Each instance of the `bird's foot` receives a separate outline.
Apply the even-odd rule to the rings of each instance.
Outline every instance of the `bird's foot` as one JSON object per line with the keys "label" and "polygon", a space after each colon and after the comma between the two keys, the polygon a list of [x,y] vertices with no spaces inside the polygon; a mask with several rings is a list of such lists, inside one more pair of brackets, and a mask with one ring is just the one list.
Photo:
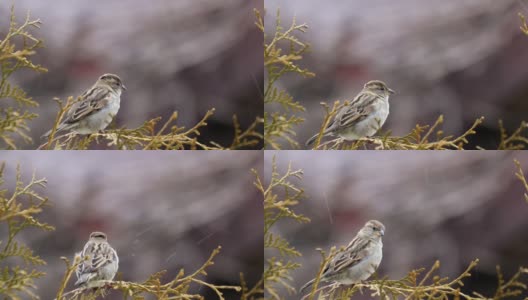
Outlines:
{"label": "bird's foot", "polygon": [[[363,286],[361,285],[359,285],[357,286],[360,293],[363,294],[363,289],[362,291]],[[356,285],[354,284],[351,286],[353,287]],[[361,283],[365,282],[363,281],[359,282]]]}

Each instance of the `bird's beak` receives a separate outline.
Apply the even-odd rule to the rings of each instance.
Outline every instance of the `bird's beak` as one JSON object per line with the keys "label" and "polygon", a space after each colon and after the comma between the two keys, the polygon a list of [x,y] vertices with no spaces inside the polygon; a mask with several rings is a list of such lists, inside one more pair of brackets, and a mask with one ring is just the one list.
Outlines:
{"label": "bird's beak", "polygon": [[122,89],[124,90],[128,90],[127,89],[125,85],[122,85]]}
{"label": "bird's beak", "polygon": [[395,92],[395,91],[389,88],[388,90],[390,94],[394,94]]}
{"label": "bird's beak", "polygon": [[380,235],[383,236],[384,236],[384,230],[380,230]]}

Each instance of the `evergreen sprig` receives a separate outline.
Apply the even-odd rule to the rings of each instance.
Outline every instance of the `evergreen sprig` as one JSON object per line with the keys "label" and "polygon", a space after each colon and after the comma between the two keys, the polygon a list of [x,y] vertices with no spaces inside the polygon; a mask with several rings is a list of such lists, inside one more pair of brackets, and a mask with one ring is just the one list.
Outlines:
{"label": "evergreen sprig", "polygon": [[[303,77],[313,77],[315,74],[306,69],[301,68],[298,63],[309,49],[309,45],[298,39],[296,35],[306,32],[308,26],[305,24],[297,24],[295,18],[290,26],[286,30],[281,23],[280,11],[277,11],[275,26],[275,34],[270,39],[265,32],[263,19],[259,12],[255,10],[257,18],[257,25],[264,35],[264,64],[266,72],[266,76],[264,92],[264,142],[266,148],[281,149],[281,142],[286,142],[291,148],[297,148],[299,145],[294,138],[296,134],[294,127],[304,122],[303,118],[298,116],[297,113],[304,112],[305,108],[291,96],[288,92],[277,87],[277,81],[282,77],[287,74],[293,73]],[[287,43],[286,50],[280,47],[280,43]],[[278,110],[271,113],[272,109]]]}
{"label": "evergreen sprig", "polygon": [[29,108],[37,107],[38,103],[28,96],[26,92],[21,88],[10,82],[10,78],[14,73],[24,69],[28,69],[40,73],[47,72],[47,69],[31,61],[31,57],[35,55],[37,49],[42,47],[43,42],[32,35],[32,29],[40,29],[41,21],[37,19],[33,21],[29,13],[28,13],[22,25],[18,24],[15,17],[14,7],[12,5],[8,32],[4,38],[0,40],[0,148],[17,149],[16,139],[21,138],[24,142],[29,144],[33,141],[29,135],[29,129],[28,122],[36,118],[38,115],[29,111]]}
{"label": "evergreen sprig", "polygon": [[298,187],[294,181],[302,179],[302,170],[293,170],[290,164],[284,174],[278,171],[276,162],[274,157],[272,164],[272,170],[271,177],[268,185],[265,185],[256,173],[256,178],[255,185],[263,196],[264,202],[264,245],[265,251],[272,253],[278,253],[278,255],[265,260],[263,279],[264,278],[265,299],[285,299],[279,295],[279,288],[284,288],[288,291],[290,295],[295,293],[295,290],[291,284],[292,280],[290,272],[300,267],[300,264],[290,259],[303,255],[297,250],[284,238],[277,234],[272,232],[273,226],[279,221],[286,219],[291,219],[299,223],[306,223],[310,221],[309,218],[295,212],[292,208],[298,204],[304,197],[304,190]]}
{"label": "evergreen sprig", "polygon": [[34,228],[46,231],[55,230],[52,226],[46,223],[39,221],[38,216],[48,204],[48,199],[40,195],[37,189],[46,187],[46,179],[36,179],[35,173],[27,184],[22,181],[20,167],[18,165],[16,171],[16,186],[14,192],[2,187],[5,183],[4,176],[5,163],[0,164],[0,226],[2,232],[6,232],[6,236],[0,242],[0,294],[13,299],[37,299],[35,280],[44,276],[46,274],[36,268],[47,263],[32,251],[33,250],[19,241],[18,236],[21,232]]}
{"label": "evergreen sprig", "polygon": [[224,300],[223,291],[228,290],[234,290],[239,292],[243,289],[238,286],[219,285],[211,284],[200,278],[207,275],[206,269],[214,264],[213,260],[220,252],[221,247],[219,245],[211,254],[204,264],[192,273],[185,275],[185,271],[181,269],[175,278],[163,284],[163,277],[167,271],[160,271],[151,275],[148,279],[141,283],[122,281],[103,281],[99,282],[103,288],[96,289],[78,288],[65,293],[65,287],[72,276],[77,266],[80,262],[78,258],[72,263],[65,257],[62,258],[66,265],[66,271],[61,282],[61,287],[58,292],[56,299],[63,300],[80,300],[97,299],[97,297],[109,293],[109,290],[116,290],[127,300],[129,296],[133,299],[144,299],[149,295],[161,300],[178,299],[205,299],[201,295],[189,293],[191,285],[195,284],[213,290],[219,300]]}
{"label": "evergreen sprig", "polygon": [[233,117],[234,135],[232,144],[226,147],[214,142],[207,144],[197,141],[202,129],[207,126],[207,121],[214,113],[215,109],[208,110],[200,121],[191,128],[187,128],[177,125],[178,112],[173,112],[169,119],[163,122],[161,117],[155,118],[145,122],[140,127],[133,129],[122,128],[116,129],[108,129],[101,133],[96,133],[89,135],[78,135],[74,133],[68,133],[57,136],[56,131],[62,121],[73,104],[78,100],[69,97],[65,103],[59,99],[54,99],[58,103],[59,109],[47,141],[39,147],[39,149],[56,150],[84,150],[89,149],[95,144],[105,144],[109,149],[122,150],[205,150],[229,150],[244,149],[257,146],[263,138],[262,134],[257,131],[262,119],[258,118],[245,130],[241,129],[236,116]]}
{"label": "evergreen sprig", "polygon": [[[348,150],[367,149],[367,147],[378,150],[463,150],[464,146],[468,144],[468,137],[476,133],[476,128],[484,121],[484,117],[480,117],[474,122],[472,126],[459,136],[444,136],[444,131],[438,128],[444,123],[444,115],[439,116],[433,125],[416,125],[411,132],[401,137],[395,136],[391,136],[390,133],[382,133],[376,137],[363,138],[355,141],[347,141],[341,138],[337,138],[321,143],[325,130],[330,124],[341,108],[349,104],[348,101],[341,102],[336,100],[330,109],[329,105],[323,102],[321,104],[326,112],[317,138],[313,146],[315,150]],[[515,133],[510,137],[504,137],[508,139],[503,145],[510,146],[519,141],[518,137]]]}

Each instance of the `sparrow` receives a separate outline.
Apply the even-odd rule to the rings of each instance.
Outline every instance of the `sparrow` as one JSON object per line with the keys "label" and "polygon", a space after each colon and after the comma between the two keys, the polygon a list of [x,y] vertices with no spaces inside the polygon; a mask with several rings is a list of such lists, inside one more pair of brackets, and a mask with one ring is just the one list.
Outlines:
{"label": "sparrow", "polygon": [[[358,283],[367,279],[376,271],[382,259],[382,238],[385,231],[385,227],[381,222],[374,220],[369,220],[361,229],[350,243],[331,260],[325,268],[321,277],[320,282],[328,282],[344,284],[348,285]],[[313,284],[316,279],[312,279],[303,286],[299,291],[302,292]]]}
{"label": "sparrow", "polygon": [[[378,80],[374,80],[366,83],[363,89],[349,104],[342,107],[337,113],[329,126],[323,131],[323,136],[338,136],[347,140],[355,140],[374,135],[380,129],[387,119],[389,112],[389,96],[395,92],[383,82]],[[306,146],[309,146],[318,138],[319,132],[306,141]]]}
{"label": "sparrow", "polygon": [[[122,93],[126,88],[123,84],[121,79],[117,75],[111,74],[103,74],[92,87],[84,92],[80,97],[79,101],[75,102],[67,113],[65,118],[57,128],[56,133],[64,131],[72,131],[81,134],[90,134],[98,132],[105,129],[110,123],[117,113],[120,107],[120,97]],[[46,138],[51,134],[51,130],[42,136]]]}
{"label": "sparrow", "polygon": [[116,252],[107,241],[107,237],[105,233],[101,232],[92,232],[82,251],[83,252],[76,253],[76,257],[80,257],[81,262],[76,269],[76,275],[78,279],[75,283],[75,286],[89,286],[96,281],[103,280],[112,280],[116,274],[118,269],[119,259]]}

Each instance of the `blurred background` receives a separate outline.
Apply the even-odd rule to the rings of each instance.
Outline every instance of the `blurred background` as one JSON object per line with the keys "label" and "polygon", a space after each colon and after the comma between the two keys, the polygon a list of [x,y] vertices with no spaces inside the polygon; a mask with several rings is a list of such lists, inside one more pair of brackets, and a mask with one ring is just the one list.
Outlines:
{"label": "blurred background", "polygon": [[262,34],[255,25],[254,7],[263,10],[263,0],[203,0],[199,1],[185,0],[176,1],[166,0],[149,1],[137,0],[122,1],[118,0],[57,0],[51,5],[39,0],[0,1],[0,37],[7,33],[10,9],[14,3],[18,22],[22,24],[28,10],[34,19],[40,19],[43,23],[40,30],[32,30],[35,36],[44,40],[45,48],[39,50],[33,61],[49,69],[49,73],[39,74],[28,71],[17,72],[13,82],[21,87],[41,105],[33,110],[41,116],[30,123],[32,136],[38,144],[41,135],[51,128],[58,109],[52,98],[58,97],[64,100],[69,96],[77,97],[104,73],[116,73],[121,77],[128,89],[122,96],[122,104],[115,123],[119,127],[134,128],[153,118],[160,116],[166,121],[176,109],[179,113],[178,124],[188,128],[196,124],[210,108],[216,108],[216,112],[202,131],[200,140],[204,142],[214,141],[224,145],[230,145],[233,137],[233,114],[237,115],[243,129],[263,114],[262,95],[263,75]]}
{"label": "blurred background", "polygon": [[464,291],[477,291],[490,298],[496,290],[497,284],[496,265],[500,265],[505,275],[510,276],[517,272],[519,267],[528,265],[528,235],[528,204],[524,201],[522,184],[515,176],[516,168],[513,162],[514,157],[519,160],[526,174],[528,170],[528,152],[512,152],[487,151],[479,152],[384,152],[362,151],[350,155],[345,151],[338,152],[282,151],[266,151],[264,162],[265,176],[269,182],[272,157],[276,156],[280,174],[286,171],[289,161],[294,170],[304,169],[304,180],[295,182],[306,191],[306,198],[294,210],[312,219],[307,225],[288,221],[279,222],[275,230],[282,235],[304,255],[297,260],[303,266],[293,273],[293,286],[298,288],[315,276],[322,258],[316,248],[327,250],[332,246],[346,246],[353,238],[366,221],[377,218],[387,226],[384,238],[384,256],[378,272],[379,277],[387,276],[391,279],[400,279],[411,270],[423,267],[430,268],[437,259],[442,263],[439,274],[453,278],[461,274],[473,259],[479,258],[480,262],[470,278],[465,280]]}
{"label": "blurred background", "polygon": [[[107,232],[109,242],[116,250],[120,258],[119,273],[122,280],[142,282],[155,272],[167,270],[161,282],[169,282],[183,267],[186,274],[193,272],[203,264],[218,245],[222,246],[221,252],[214,260],[214,265],[207,268],[206,282],[224,285],[240,285],[240,272],[243,272],[249,286],[253,286],[262,276],[263,253],[263,215],[261,197],[253,185],[254,177],[250,170],[255,168],[262,173],[262,154],[254,151],[240,151],[236,154],[225,152],[188,152],[184,155],[162,152],[104,152],[99,151],[81,152],[29,153],[22,151],[3,151],[1,160],[6,162],[5,187],[10,191],[14,189],[15,167],[20,164],[24,182],[28,183],[34,170],[37,178],[47,178],[47,188],[36,190],[42,195],[49,197],[51,205],[40,215],[40,219],[56,227],[56,231],[48,232],[29,229],[24,231],[19,238],[47,262],[46,266],[38,268],[48,274],[37,282],[38,287],[37,294],[43,299],[51,299],[55,296],[66,268],[60,256],[72,258],[74,253],[81,250],[93,230]],[[204,286],[197,291],[197,285],[192,285],[195,292],[202,294],[207,299],[216,299],[216,295]],[[240,295],[226,290],[226,299],[240,299]],[[119,293],[110,292],[108,299],[123,299]],[[0,230],[0,241],[5,238],[5,225]],[[67,290],[72,290],[74,279],[69,282]]]}
{"label": "blurred background", "polygon": [[528,0],[449,0],[445,1],[425,0],[403,0],[399,1],[383,0],[335,0],[331,5],[324,1],[314,0],[266,0],[266,34],[273,34],[276,12],[280,8],[282,23],[287,29],[295,15],[299,24],[306,23],[309,27],[308,32],[299,36],[301,40],[308,42],[312,50],[302,59],[301,66],[316,72],[316,77],[307,79],[296,76],[286,76],[278,83],[308,110],[303,115],[307,121],[298,127],[298,140],[303,143],[320,128],[324,114],[320,101],[332,103],[336,100],[350,100],[357,95],[366,82],[373,79],[383,80],[398,93],[391,97],[391,113],[383,129],[391,131],[394,136],[408,134],[416,124],[432,124],[442,113],[445,117],[444,131],[448,134],[460,134],[469,128],[478,117],[485,116],[485,122],[471,139],[469,147],[497,148],[499,140],[498,119],[504,120],[506,128],[511,131],[519,127],[522,120],[528,120],[528,69],[524,67],[528,62],[528,38],[519,28],[521,22],[517,13],[528,15]]}

